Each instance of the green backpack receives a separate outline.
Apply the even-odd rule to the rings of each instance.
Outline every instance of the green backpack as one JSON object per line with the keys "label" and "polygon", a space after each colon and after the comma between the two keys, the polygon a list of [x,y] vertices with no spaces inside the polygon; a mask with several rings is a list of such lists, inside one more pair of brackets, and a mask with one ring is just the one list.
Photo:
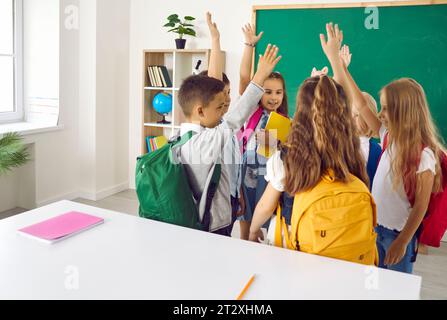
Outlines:
{"label": "green backpack", "polygon": [[[195,203],[185,170],[182,163],[177,163],[173,158],[174,148],[179,148],[189,141],[192,137],[194,133],[190,132],[183,136],[168,142],[165,146],[138,159],[136,169],[136,190],[140,204],[139,211],[140,217],[194,229],[207,231],[208,226],[204,225],[199,218],[198,206]],[[220,181],[220,169],[217,177]],[[204,218],[206,225],[209,218]],[[214,179],[217,173],[212,175]]]}

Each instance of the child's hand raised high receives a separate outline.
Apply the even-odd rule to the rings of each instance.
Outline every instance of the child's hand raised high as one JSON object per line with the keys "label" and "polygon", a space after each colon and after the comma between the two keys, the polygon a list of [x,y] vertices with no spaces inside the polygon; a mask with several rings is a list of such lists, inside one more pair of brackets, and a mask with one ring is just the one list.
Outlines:
{"label": "child's hand raised high", "polygon": [[255,83],[262,87],[264,84],[264,82],[271,74],[279,61],[281,60],[282,56],[278,56],[279,48],[274,45],[269,44],[266,49],[264,55],[260,55],[257,71],[253,79]]}
{"label": "child's hand raised high", "polygon": [[254,47],[259,41],[262,38],[263,32],[262,32],[258,35],[257,36],[254,28],[253,28],[251,24],[246,24],[242,29],[244,36],[245,40],[245,44]]}
{"label": "child's hand raised high", "polygon": [[348,68],[351,62],[352,56],[351,52],[350,54],[350,50],[349,46],[345,45],[343,45],[342,49],[341,47],[340,56],[342,61],[345,67]]}
{"label": "child's hand raised high", "polygon": [[326,24],[327,40],[324,34],[320,34],[320,38],[322,47],[325,54],[330,62],[339,62],[340,56],[341,45],[343,40],[343,32],[339,30],[337,23],[334,28],[333,23],[328,23],[330,24]]}
{"label": "child's hand raised high", "polygon": [[207,12],[206,17],[207,15],[207,22],[208,26],[212,39],[220,39],[220,33],[218,29],[217,24],[212,22],[212,16],[210,12]]}

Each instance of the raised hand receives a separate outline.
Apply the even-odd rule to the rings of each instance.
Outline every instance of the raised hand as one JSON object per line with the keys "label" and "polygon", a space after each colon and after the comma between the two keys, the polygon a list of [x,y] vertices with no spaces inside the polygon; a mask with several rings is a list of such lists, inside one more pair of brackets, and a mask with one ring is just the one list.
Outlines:
{"label": "raised hand", "polygon": [[319,70],[318,70],[314,67],[311,73],[311,77],[321,76],[323,75],[327,75],[329,70],[327,66],[326,65],[323,69]]}
{"label": "raised hand", "polygon": [[341,47],[340,56],[342,61],[345,67],[348,68],[351,62],[352,56],[351,52],[350,54],[350,50],[349,46],[345,45],[343,45],[342,49]]}
{"label": "raised hand", "polygon": [[207,15],[207,22],[208,26],[212,39],[220,39],[220,33],[218,29],[217,24],[212,21],[212,16],[210,12],[207,12],[206,17]]}
{"label": "raised hand", "polygon": [[324,52],[328,59],[331,63],[335,61],[340,59],[340,54],[341,46],[343,39],[343,32],[339,28],[337,23],[334,28],[333,23],[326,24],[327,40],[324,34],[320,34],[320,38],[322,47]]}
{"label": "raised hand", "polygon": [[279,61],[281,60],[282,56],[278,56],[279,48],[274,45],[269,44],[266,49],[264,55],[260,55],[257,71],[253,79],[254,82],[262,87],[264,84],[264,82],[271,74]]}
{"label": "raised hand", "polygon": [[242,29],[246,43],[252,46],[255,46],[262,37],[263,33],[262,31],[259,35],[258,34],[257,36],[254,28],[251,24],[246,24]]}

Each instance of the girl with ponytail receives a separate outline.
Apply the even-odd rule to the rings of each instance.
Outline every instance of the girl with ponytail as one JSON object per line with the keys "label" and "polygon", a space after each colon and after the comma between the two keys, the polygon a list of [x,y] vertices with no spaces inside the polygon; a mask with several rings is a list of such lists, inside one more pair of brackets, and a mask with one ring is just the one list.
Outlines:
{"label": "girl with ponytail", "polygon": [[320,182],[323,176],[330,172],[336,181],[349,182],[352,174],[368,185],[369,181],[363,157],[361,153],[359,138],[357,136],[351,109],[347,101],[343,88],[328,76],[324,75],[310,78],[304,81],[298,92],[296,110],[287,144],[268,161],[266,179],[269,183],[265,192],[256,208],[250,232],[250,241],[256,241],[263,236],[260,227],[273,215],[282,192],[286,192],[292,195],[311,190]]}

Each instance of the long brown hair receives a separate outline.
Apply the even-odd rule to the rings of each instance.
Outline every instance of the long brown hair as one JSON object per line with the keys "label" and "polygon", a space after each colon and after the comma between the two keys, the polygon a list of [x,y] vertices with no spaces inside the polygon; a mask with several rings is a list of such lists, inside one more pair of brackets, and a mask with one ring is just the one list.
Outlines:
{"label": "long brown hair", "polygon": [[381,90],[381,95],[385,99],[386,103],[388,119],[389,143],[390,148],[394,145],[393,157],[391,161],[391,169],[394,178],[393,185],[396,189],[403,179],[406,192],[412,199],[415,196],[417,180],[416,174],[420,160],[423,148],[428,147],[434,152],[436,160],[436,174],[433,189],[434,193],[441,190],[442,173],[440,166],[440,160],[441,152],[445,152],[440,136],[431,116],[425,92],[421,85],[413,79],[407,78],[403,78],[390,83]]}
{"label": "long brown hair", "polygon": [[351,174],[362,180],[365,184],[369,186],[369,179],[367,175],[365,163],[360,148],[360,141],[356,131],[351,109],[348,103],[343,88],[330,78],[326,76],[308,78],[300,87],[297,98],[297,107],[288,141],[286,145],[287,151],[284,160],[286,174],[285,183],[285,189],[290,194],[294,194],[311,189],[317,185],[323,176],[332,170],[336,180],[349,183]]}

